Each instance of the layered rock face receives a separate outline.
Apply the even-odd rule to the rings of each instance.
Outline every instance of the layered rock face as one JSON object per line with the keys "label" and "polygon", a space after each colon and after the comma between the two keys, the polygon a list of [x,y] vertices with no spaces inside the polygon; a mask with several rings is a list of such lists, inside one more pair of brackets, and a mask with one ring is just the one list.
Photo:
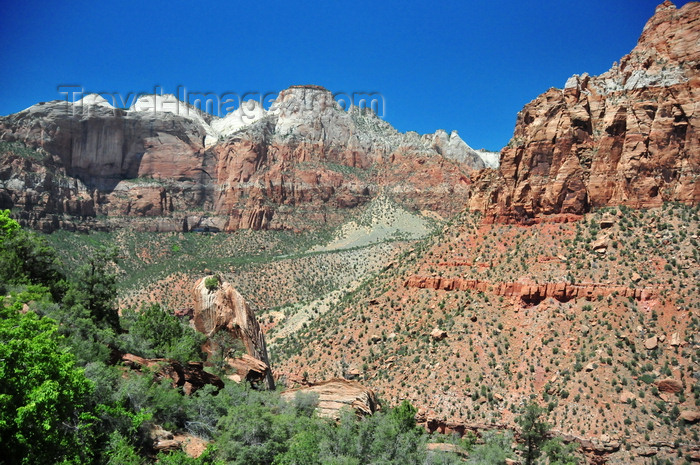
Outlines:
{"label": "layered rock face", "polygon": [[[15,216],[25,224],[31,224],[37,229],[47,232],[60,228],[67,229],[75,229],[75,223],[71,221],[64,221],[63,217],[74,218],[95,218],[95,200],[94,193],[82,183],[66,175],[65,170],[60,161],[44,154],[28,151],[19,144],[11,144],[5,152],[0,154],[0,209],[15,209]],[[103,229],[94,220],[91,229]]]}
{"label": "layered rock face", "polygon": [[700,139],[698,135],[700,120],[696,105],[700,96],[700,47],[700,3],[688,3],[679,10],[668,0],[656,9],[656,13],[648,22],[636,47],[608,72],[598,76],[574,76],[568,80],[563,90],[551,89],[530,103],[519,113],[513,138],[501,154],[500,173],[486,173],[476,182],[477,186],[469,202],[471,208],[505,220],[521,220],[543,214],[568,213],[581,214],[592,208],[607,205],[626,205],[634,207],[653,207],[667,201],[694,203],[700,202]]}
{"label": "layered rock face", "polygon": [[146,107],[141,98],[137,103],[143,105],[129,111],[114,108],[99,100],[86,98],[74,104],[58,101],[37,104],[23,111],[0,119],[0,129],[1,139],[7,141],[20,141],[31,147],[40,147],[47,153],[58,157],[68,176],[77,178],[87,185],[105,191],[112,189],[123,179],[145,178],[181,180],[185,179],[198,180],[201,176],[202,160],[207,132],[201,121],[167,111]]}
{"label": "layered rock face", "polygon": [[339,378],[336,378],[307,386],[288,390],[282,393],[282,397],[288,401],[293,399],[298,393],[318,395],[318,405],[316,411],[319,416],[336,419],[339,419],[341,410],[348,407],[352,408],[358,415],[370,415],[379,409],[379,404],[376,395],[373,390],[365,387],[358,382]]}
{"label": "layered rock face", "polygon": [[[207,336],[208,340],[204,348],[209,355],[220,354],[223,358],[238,374],[241,370],[245,370],[245,377],[251,373],[261,375],[265,384],[268,389],[274,389],[274,382],[272,377],[265,339],[264,335],[253,312],[240,294],[227,282],[219,283],[216,288],[209,289],[206,284],[208,278],[202,278],[195,283],[192,291],[195,303],[193,319],[196,330]],[[249,357],[229,357],[229,353],[236,341],[241,341]]]}
{"label": "layered rock face", "polygon": [[[91,95],[73,104],[63,101],[37,104],[21,112],[0,119],[0,141],[18,142],[40,151],[28,172],[60,172],[72,189],[69,195],[60,189],[33,186],[40,197],[51,198],[44,202],[24,202],[17,181],[22,176],[9,168],[18,154],[5,148],[0,159],[0,197],[29,226],[48,229],[88,223],[101,216],[104,228],[129,223],[132,227],[156,231],[185,230],[208,227],[229,231],[240,229],[311,229],[343,217],[346,210],[361,205],[382,192],[411,207],[450,215],[463,207],[472,171],[494,165],[492,153],[473,151],[457,134],[440,131],[433,135],[401,134],[370,111],[354,107],[344,112],[328,90],[317,86],[295,86],[281,92],[268,112],[258,102],[248,101],[224,118],[214,118],[168,95],[140,96],[128,110],[115,108],[99,96]],[[67,208],[58,205],[75,198],[85,200],[91,207]]]}
{"label": "layered rock face", "polygon": [[523,302],[529,304],[536,304],[547,298],[552,298],[561,302],[567,302],[574,299],[580,299],[593,300],[599,297],[606,297],[613,294],[641,301],[649,300],[657,296],[658,292],[650,288],[637,289],[624,286],[599,283],[589,283],[573,284],[564,282],[550,283],[516,282],[509,282],[495,283],[474,279],[451,278],[427,276],[411,276],[404,282],[404,287],[411,288],[429,289],[450,291],[459,290],[464,291],[475,290],[481,292],[488,292],[501,296],[518,298]]}

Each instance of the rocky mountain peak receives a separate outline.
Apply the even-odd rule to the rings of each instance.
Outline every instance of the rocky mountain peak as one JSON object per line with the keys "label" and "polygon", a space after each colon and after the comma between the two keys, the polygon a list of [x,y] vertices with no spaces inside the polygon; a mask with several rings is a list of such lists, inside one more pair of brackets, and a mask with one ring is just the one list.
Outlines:
{"label": "rocky mountain peak", "polygon": [[648,75],[664,75],[673,77],[677,82],[686,81],[696,73],[695,66],[700,58],[700,48],[698,48],[697,40],[700,33],[700,22],[698,18],[700,11],[700,4],[694,2],[684,5],[681,9],[677,9],[673,3],[667,1],[657,7],[656,12],[646,24],[635,48],[620,61],[619,71],[627,75],[631,73],[644,73]]}
{"label": "rocky mountain peak", "polygon": [[507,218],[530,219],[540,214],[585,213],[592,207],[621,204],[636,207],[654,207],[666,201],[678,201],[692,204],[700,201],[700,185],[696,182],[700,165],[697,131],[700,123],[695,107],[699,98],[700,24],[700,3],[694,2],[677,9],[669,2],[664,2],[647,24],[635,48],[608,71],[598,76],[576,75],[568,80],[564,90],[551,89],[530,103],[519,113],[513,139],[502,151],[500,177],[483,177],[481,188],[470,201],[473,208]]}
{"label": "rocky mountain peak", "polygon": [[457,131],[453,130],[449,135],[444,129],[439,129],[433,134],[429,134],[422,137],[429,145],[440,154],[450,159],[469,164],[477,169],[482,169],[486,167],[485,162],[479,154],[462,140]]}
{"label": "rocky mountain peak", "polygon": [[99,106],[107,108],[114,108],[112,104],[109,102],[102,96],[98,94],[89,94],[84,97],[74,102],[73,105],[78,106]]}
{"label": "rocky mountain peak", "polygon": [[314,141],[323,138],[334,140],[347,135],[347,131],[352,124],[350,116],[345,112],[335,100],[331,92],[321,86],[293,86],[281,92],[270,108],[269,113],[278,117],[275,129],[276,134],[283,137],[291,136],[301,138],[306,138]]}
{"label": "rocky mountain peak", "polygon": [[340,109],[331,92],[323,87],[312,85],[303,85],[299,86],[292,86],[280,92],[270,108],[271,113],[283,115],[304,111],[316,113],[322,113],[329,109]]}
{"label": "rocky mountain peak", "polygon": [[263,106],[259,100],[250,99],[241,103],[241,105],[233,111],[221,118],[215,118],[211,123],[212,128],[220,138],[226,138],[245,127],[250,125],[262,119],[267,113]]}
{"label": "rocky mountain peak", "polygon": [[160,113],[171,113],[182,117],[199,121],[203,121],[207,123],[212,120],[212,116],[185,102],[179,100],[178,97],[172,94],[150,94],[139,96],[130,106],[129,111]]}
{"label": "rocky mountain peak", "polygon": [[197,123],[203,129],[206,134],[204,142],[205,146],[210,146],[216,143],[218,139],[218,135],[209,124],[213,117],[209,114],[200,110],[194,106],[186,102],[180,101],[174,94],[152,94],[140,96],[134,101],[129,109],[130,112],[135,112],[150,113],[155,115],[167,113],[182,117]]}
{"label": "rocky mountain peak", "polygon": [[671,10],[675,10],[676,8],[675,4],[669,0],[665,0],[664,2],[660,4],[656,7],[655,12],[657,14],[662,11]]}

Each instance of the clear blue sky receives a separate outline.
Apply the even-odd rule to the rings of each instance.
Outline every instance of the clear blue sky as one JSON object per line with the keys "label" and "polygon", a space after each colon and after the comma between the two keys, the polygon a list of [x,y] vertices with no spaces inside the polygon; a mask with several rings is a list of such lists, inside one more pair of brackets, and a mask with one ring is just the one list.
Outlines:
{"label": "clear blue sky", "polygon": [[335,92],[379,91],[385,99],[385,118],[401,131],[433,132],[437,129],[456,130],[474,148],[500,149],[511,137],[517,113],[522,106],[550,87],[562,87],[569,75],[583,73],[600,74],[634,47],[644,25],[661,0],[517,1],[394,2],[338,1],[307,3],[256,1],[207,2],[87,1],[29,1],[0,3],[0,115],[17,112],[37,102],[62,98],[57,89],[58,84],[77,84],[89,91],[106,91],[122,94],[151,91],[156,84],[173,94],[179,84],[196,91],[244,93],[278,91],[295,84],[319,84]]}

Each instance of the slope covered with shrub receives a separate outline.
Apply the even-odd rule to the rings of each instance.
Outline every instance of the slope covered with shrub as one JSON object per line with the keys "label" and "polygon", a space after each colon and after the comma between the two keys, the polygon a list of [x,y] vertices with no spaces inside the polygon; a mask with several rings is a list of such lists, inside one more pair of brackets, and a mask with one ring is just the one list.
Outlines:
{"label": "slope covered with shrub", "polygon": [[[113,272],[114,254],[104,250],[85,259],[83,266],[68,278],[50,247],[38,236],[20,229],[5,210],[0,213],[0,254],[4,267],[0,310],[0,463],[13,464],[71,463],[140,464],[155,462],[167,464],[272,464],[457,463],[460,459],[453,453],[427,451],[428,434],[414,422],[415,410],[408,402],[361,420],[347,410],[337,423],[319,418],[314,413],[316,399],[301,395],[285,403],[276,392],[259,391],[227,380],[221,390],[209,385],[187,397],[166,378],[159,380],[156,371],[133,371],[115,361],[114,354],[129,351],[148,357],[167,357],[184,361],[198,360],[201,336],[157,304],[119,315],[115,306],[116,278]],[[200,440],[209,446],[196,459],[180,451],[156,453],[153,434],[163,429]]]}

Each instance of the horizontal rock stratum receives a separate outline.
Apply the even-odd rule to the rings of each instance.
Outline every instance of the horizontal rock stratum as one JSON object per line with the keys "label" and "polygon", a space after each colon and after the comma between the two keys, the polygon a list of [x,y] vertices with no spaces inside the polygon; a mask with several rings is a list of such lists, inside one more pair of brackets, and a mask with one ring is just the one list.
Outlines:
{"label": "horizontal rock stratum", "polygon": [[508,297],[517,297],[526,303],[537,303],[549,297],[562,302],[580,298],[590,300],[615,294],[622,297],[629,297],[638,300],[649,300],[658,294],[654,289],[636,289],[624,286],[599,283],[579,283],[575,284],[563,282],[550,283],[510,282],[495,283],[474,279],[416,276],[412,276],[406,280],[404,287],[421,288],[450,291],[459,290],[465,291],[472,290],[479,292],[487,292],[497,295]]}
{"label": "horizontal rock stratum", "polygon": [[339,419],[342,408],[350,408],[355,411],[358,415],[370,415],[379,409],[379,403],[375,393],[370,389],[363,386],[360,382],[336,378],[314,384],[307,386],[291,389],[283,392],[281,396],[287,400],[293,400],[297,393],[308,394],[314,394],[318,396],[318,405],[316,409],[319,416]]}

